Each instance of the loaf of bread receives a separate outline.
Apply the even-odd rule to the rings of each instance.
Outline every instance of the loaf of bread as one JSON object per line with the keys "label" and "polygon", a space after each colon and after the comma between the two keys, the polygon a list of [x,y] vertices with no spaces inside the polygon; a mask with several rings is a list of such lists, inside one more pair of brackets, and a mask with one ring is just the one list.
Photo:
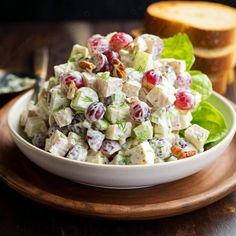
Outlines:
{"label": "loaf of bread", "polygon": [[195,46],[200,47],[212,48],[228,46],[229,45],[235,44],[236,38],[236,10],[231,7],[216,3],[192,1],[168,1],[166,2],[159,2],[151,4],[146,10],[145,23],[145,29],[147,33],[156,34],[163,38],[171,36],[179,32],[186,32]]}

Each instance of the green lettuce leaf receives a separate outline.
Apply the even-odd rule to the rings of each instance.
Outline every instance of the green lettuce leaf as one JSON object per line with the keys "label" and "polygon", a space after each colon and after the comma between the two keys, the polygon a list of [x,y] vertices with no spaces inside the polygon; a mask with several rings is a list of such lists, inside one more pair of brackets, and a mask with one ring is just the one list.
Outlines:
{"label": "green lettuce leaf", "polygon": [[208,102],[206,101],[202,101],[204,102],[201,102],[198,108],[195,112],[192,113],[193,116],[192,123],[197,124],[202,127],[206,129],[210,132],[209,136],[205,144],[219,141],[226,135],[226,131],[227,131],[224,119],[221,113],[213,106]]}
{"label": "green lettuce leaf", "polygon": [[183,60],[186,62],[186,69],[189,71],[195,60],[192,43],[191,42],[187,35],[182,33],[178,33],[180,34],[177,34],[172,37],[164,39],[164,49],[161,55],[161,58],[173,58]]}
{"label": "green lettuce leaf", "polygon": [[202,72],[196,70],[194,71],[189,71],[190,74],[192,78],[191,88],[202,95],[202,100],[204,100],[208,98],[212,93],[212,84],[210,80],[207,75],[202,73]]}

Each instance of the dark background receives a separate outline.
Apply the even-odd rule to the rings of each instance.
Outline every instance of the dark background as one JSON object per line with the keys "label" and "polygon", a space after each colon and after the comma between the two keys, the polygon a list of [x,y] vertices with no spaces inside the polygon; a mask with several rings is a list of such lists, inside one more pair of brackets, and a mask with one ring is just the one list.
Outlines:
{"label": "dark background", "polygon": [[[33,0],[29,1],[23,0],[1,0],[1,8],[0,21],[3,22],[26,21],[49,21],[72,20],[77,20],[81,19],[86,20],[105,20],[138,19],[142,19],[144,15],[145,10],[147,6],[156,1],[152,0],[46,0]],[[213,1],[236,7],[236,0],[215,0]]]}

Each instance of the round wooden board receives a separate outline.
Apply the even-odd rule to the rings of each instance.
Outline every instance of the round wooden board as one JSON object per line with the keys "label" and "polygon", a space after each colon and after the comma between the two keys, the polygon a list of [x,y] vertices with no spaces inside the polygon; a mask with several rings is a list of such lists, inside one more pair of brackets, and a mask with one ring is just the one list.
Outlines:
{"label": "round wooden board", "polygon": [[8,130],[6,118],[9,109],[16,100],[15,98],[0,110],[0,129],[1,133],[0,144],[0,173],[1,179],[18,192],[31,199],[51,207],[70,212],[83,215],[113,219],[126,220],[136,219],[140,220],[166,217],[185,213],[208,205],[222,198],[236,189],[236,136],[229,147],[219,159],[216,163],[198,173],[184,179],[170,183],[142,189],[128,190],[120,190],[104,189],[80,185],[54,175],[49,173],[38,167],[26,158],[18,149],[13,142]]}

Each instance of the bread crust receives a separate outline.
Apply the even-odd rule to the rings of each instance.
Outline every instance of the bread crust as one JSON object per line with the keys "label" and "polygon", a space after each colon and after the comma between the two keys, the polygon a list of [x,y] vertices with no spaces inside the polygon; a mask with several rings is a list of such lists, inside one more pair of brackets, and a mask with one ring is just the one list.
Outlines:
{"label": "bread crust", "polygon": [[216,74],[209,74],[208,76],[210,79],[212,83],[213,90],[223,95],[225,94],[227,90],[227,85],[228,73],[226,70],[225,72],[221,72]]}
{"label": "bread crust", "polygon": [[225,55],[220,56],[211,58],[207,57],[200,56],[196,54],[195,55],[195,61],[193,65],[192,69],[196,69],[201,71],[205,73],[215,73],[229,70],[235,66],[235,56],[236,52],[235,51],[231,51],[231,52]]}
{"label": "bread crust", "polygon": [[[227,46],[235,43],[236,35],[236,25],[226,29],[213,30],[209,29],[203,29],[189,25],[187,22],[181,22],[169,20],[160,16],[156,15],[151,15],[149,9],[153,7],[158,8],[158,4],[165,4],[171,6],[171,2],[161,2],[152,4],[148,7],[146,11],[144,23],[145,31],[148,33],[157,35],[163,38],[172,36],[177,33],[182,32],[187,33],[190,39],[194,46],[209,48],[214,48]],[[193,4],[190,2],[174,2],[174,4]],[[235,13],[236,15],[236,10]]]}

